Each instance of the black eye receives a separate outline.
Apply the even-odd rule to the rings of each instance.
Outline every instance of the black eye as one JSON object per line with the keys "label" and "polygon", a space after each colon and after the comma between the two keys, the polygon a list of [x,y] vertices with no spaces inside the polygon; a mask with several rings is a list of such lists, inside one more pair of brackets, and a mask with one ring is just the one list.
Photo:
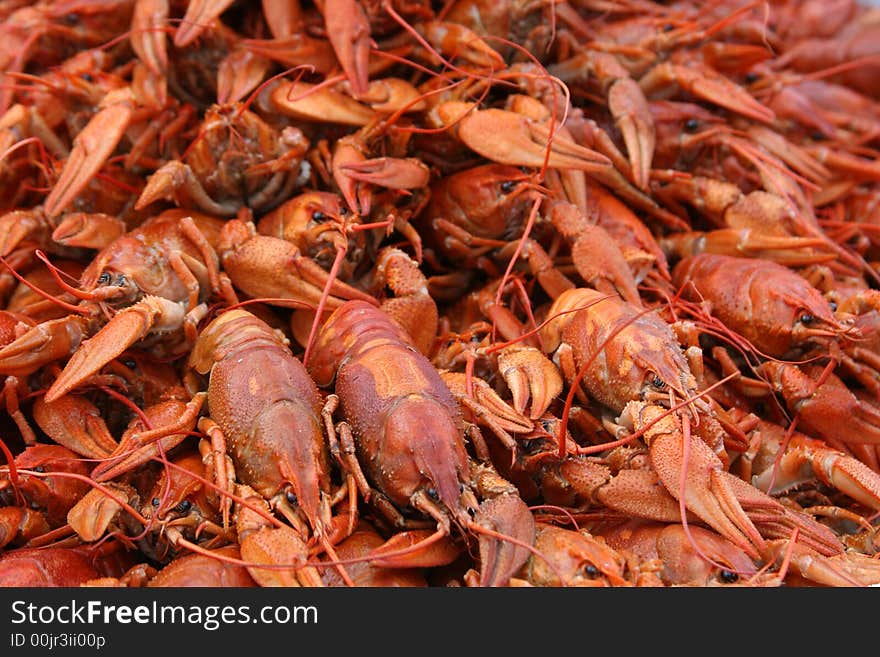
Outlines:
{"label": "black eye", "polygon": [[327,216],[323,211],[317,210],[313,213],[312,217],[315,222],[323,222],[327,220]]}
{"label": "black eye", "polygon": [[700,124],[699,119],[691,118],[686,121],[685,125],[685,129],[690,132],[694,132],[699,128]]}
{"label": "black eye", "polygon": [[723,570],[718,574],[721,581],[725,583],[733,583],[737,582],[739,578],[737,574],[727,570]]}
{"label": "black eye", "polygon": [[136,361],[135,361],[131,359],[127,359],[123,361],[123,365],[127,368],[130,369],[135,369],[137,365]]}
{"label": "black eye", "polygon": [[160,504],[160,500],[158,497],[154,497],[153,499],[152,497],[151,503],[153,507],[158,507]]}
{"label": "black eye", "polygon": [[663,390],[666,386],[666,384],[659,376],[655,375],[654,376],[651,383],[655,388]]}
{"label": "black eye", "polygon": [[672,24],[666,24],[663,28],[664,33],[665,32],[670,32],[674,30],[676,27]]}
{"label": "black eye", "polygon": [[126,275],[119,274],[121,275],[118,275],[114,283],[117,287],[125,287],[127,284],[127,280],[125,276]]}
{"label": "black eye", "polygon": [[838,307],[837,303],[833,301],[831,301],[830,300],[829,305],[832,311],[836,311]]}
{"label": "black eye", "polygon": [[500,190],[506,194],[512,192],[516,186],[516,182],[512,181],[505,181],[500,184]]}
{"label": "black eye", "polygon": [[584,569],[584,573],[589,579],[594,579],[600,575],[600,571],[592,564],[587,564]]}
{"label": "black eye", "polygon": [[817,141],[823,141],[827,139],[826,135],[823,133],[819,131],[813,131],[810,136],[812,140]]}
{"label": "black eye", "polygon": [[345,216],[349,214],[349,211],[347,207],[341,206],[343,207],[340,207],[339,213],[341,216]]}
{"label": "black eye", "polygon": [[294,492],[290,491],[289,490],[286,494],[286,498],[289,504],[294,505],[294,506],[298,504],[298,500],[297,496]]}
{"label": "black eye", "polygon": [[756,82],[759,78],[760,77],[757,73],[753,72],[748,72],[744,77],[746,83],[750,84]]}
{"label": "black eye", "polygon": [[432,488],[431,488],[426,491],[428,496],[433,500],[438,500],[438,493],[436,489]]}
{"label": "black eye", "polygon": [[33,467],[32,469],[34,472],[41,473],[45,472],[45,467],[40,465]]}
{"label": "black eye", "polygon": [[175,508],[175,510],[181,513],[185,513],[189,511],[193,504],[188,500],[182,500]]}
{"label": "black eye", "polygon": [[814,316],[808,313],[804,313],[799,317],[799,321],[804,325],[808,325],[814,322],[815,320]]}
{"label": "black eye", "polygon": [[111,277],[108,272],[104,272],[100,274],[97,280],[98,284],[102,285],[106,285],[110,283]]}

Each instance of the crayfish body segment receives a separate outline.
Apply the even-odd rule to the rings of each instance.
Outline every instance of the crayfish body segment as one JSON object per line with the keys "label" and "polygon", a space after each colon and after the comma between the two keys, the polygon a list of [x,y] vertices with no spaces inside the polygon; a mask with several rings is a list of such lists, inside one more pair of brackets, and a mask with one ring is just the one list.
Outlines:
{"label": "crayfish body segment", "polygon": [[[285,340],[260,319],[245,310],[231,310],[217,317],[201,333],[190,356],[189,367],[195,372],[209,377],[207,391],[210,420],[219,428],[241,482],[277,505],[295,497],[309,527],[316,533],[323,533],[330,518],[326,497],[330,489],[329,457],[322,430],[321,414],[322,404],[317,388],[298,359],[290,352]],[[199,426],[207,427],[204,418]]]}
{"label": "crayfish body segment", "polygon": [[801,276],[789,268],[767,260],[708,254],[702,254],[681,260],[673,271],[673,283],[682,290],[684,298],[697,302],[706,301],[710,303],[711,313],[727,326],[747,339],[759,350],[770,356],[781,357],[819,345],[825,345],[846,334],[849,329],[834,313],[827,300]]}
{"label": "crayfish body segment", "polygon": [[[500,544],[480,538],[480,554],[484,555],[480,579],[482,585],[504,585],[529,556],[521,543],[534,543],[534,523],[530,512],[511,484],[471,462],[465,444],[463,423],[457,402],[429,360],[418,352],[410,337],[384,312],[368,304],[351,300],[332,313],[319,334],[309,372],[321,387],[334,384],[344,414],[350,424],[357,459],[363,466],[367,480],[376,490],[368,493],[393,521],[406,526],[404,515],[416,510],[436,523],[439,535],[449,536],[454,523],[466,537],[487,528],[515,538],[518,544]],[[482,484],[495,495],[479,503],[477,496]],[[340,431],[343,436],[350,430],[345,425]]]}

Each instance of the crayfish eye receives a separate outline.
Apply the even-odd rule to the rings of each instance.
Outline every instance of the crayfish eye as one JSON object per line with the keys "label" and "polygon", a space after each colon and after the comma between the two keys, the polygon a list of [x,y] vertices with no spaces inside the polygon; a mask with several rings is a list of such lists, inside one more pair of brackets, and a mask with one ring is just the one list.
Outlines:
{"label": "crayfish eye", "polygon": [[727,570],[723,570],[719,572],[719,577],[722,582],[730,584],[731,583],[735,583],[739,578],[737,574]]}
{"label": "crayfish eye", "polygon": [[294,492],[290,491],[289,490],[286,494],[286,499],[288,503],[295,506],[298,504],[298,500],[297,496]]}
{"label": "crayfish eye", "polygon": [[110,283],[111,277],[108,272],[102,272],[97,279],[97,283],[101,285],[106,285]]}
{"label": "crayfish eye", "polygon": [[116,278],[114,282],[115,286],[120,287],[125,287],[127,284],[127,279],[125,275],[121,274],[119,274]]}
{"label": "crayfish eye", "polygon": [[91,74],[87,73],[82,73],[80,76],[82,80],[86,81],[87,82],[93,82],[94,78]]}
{"label": "crayfish eye", "polygon": [[41,465],[39,465],[32,468],[33,472],[41,473],[45,472],[45,467]]}
{"label": "crayfish eye", "polygon": [[131,359],[127,359],[123,361],[123,365],[127,368],[132,370],[136,368],[137,364],[134,360]]}
{"label": "crayfish eye", "polygon": [[516,181],[505,181],[500,184],[500,189],[502,193],[507,194],[513,191],[516,185]]}
{"label": "crayfish eye", "polygon": [[669,32],[674,31],[675,27],[672,23],[664,25],[663,30],[665,32]]}
{"label": "crayfish eye", "polygon": [[326,221],[328,217],[325,213],[319,210],[315,210],[317,211],[313,212],[312,219],[316,222],[320,223]]}
{"label": "crayfish eye", "polygon": [[654,375],[651,381],[651,385],[659,390],[662,390],[666,388],[666,384],[658,375]]}
{"label": "crayfish eye", "polygon": [[587,564],[583,570],[585,576],[591,579],[594,579],[600,576],[600,571],[592,564]]}
{"label": "crayfish eye", "polygon": [[192,507],[192,503],[188,500],[182,500],[174,509],[180,513],[185,513],[189,511]]}
{"label": "crayfish eye", "polygon": [[751,84],[757,81],[760,77],[757,73],[753,72],[748,72],[744,77],[746,83]]}
{"label": "crayfish eye", "polygon": [[160,504],[160,500],[158,497],[154,497],[153,499],[152,497],[151,503],[153,507],[158,507]]}
{"label": "crayfish eye", "polygon": [[347,207],[341,206],[339,210],[339,214],[342,216],[346,216],[349,214],[349,210]]}
{"label": "crayfish eye", "polygon": [[429,488],[426,492],[427,494],[432,500],[437,501],[439,498],[437,490],[433,488]]}
{"label": "crayfish eye", "polygon": [[798,320],[799,322],[805,325],[809,325],[815,321],[815,317],[811,314],[807,313],[803,313]]}
{"label": "crayfish eye", "polygon": [[691,118],[686,121],[684,128],[689,132],[694,132],[699,128],[700,124],[699,119]]}
{"label": "crayfish eye", "polygon": [[837,310],[838,306],[836,302],[830,300],[829,305],[831,309],[833,313],[834,312]]}
{"label": "crayfish eye", "polygon": [[810,138],[815,141],[823,141],[827,138],[825,134],[819,131],[815,131],[811,133]]}

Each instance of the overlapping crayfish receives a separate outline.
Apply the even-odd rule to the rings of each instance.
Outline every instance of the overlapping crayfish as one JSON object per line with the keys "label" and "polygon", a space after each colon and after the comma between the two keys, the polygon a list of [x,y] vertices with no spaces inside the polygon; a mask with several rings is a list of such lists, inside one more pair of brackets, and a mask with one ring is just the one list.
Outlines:
{"label": "overlapping crayfish", "polygon": [[865,586],[880,583],[880,130],[879,11],[846,1],[776,0],[772,2],[396,1],[41,1],[4,3],[0,11],[0,396],[0,586]]}

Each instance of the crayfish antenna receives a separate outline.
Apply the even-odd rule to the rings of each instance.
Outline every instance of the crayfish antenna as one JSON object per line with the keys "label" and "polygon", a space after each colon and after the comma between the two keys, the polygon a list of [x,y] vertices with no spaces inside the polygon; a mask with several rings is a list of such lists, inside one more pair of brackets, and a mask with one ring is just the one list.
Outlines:
{"label": "crayfish antenna", "polygon": [[330,293],[333,282],[337,280],[338,273],[347,253],[347,246],[344,241],[337,248],[336,254],[316,308],[315,315],[309,334],[302,360],[303,365],[307,367],[309,360],[313,345],[320,327],[325,319],[324,312]]}
{"label": "crayfish antenna", "polygon": [[[26,286],[40,296],[51,302],[72,313],[87,316],[91,314],[89,310],[85,308],[67,303],[50,294],[32,282],[20,275],[9,263],[6,259],[0,256],[0,261],[20,283]],[[49,265],[49,270],[59,283],[65,290],[69,289],[81,294],[85,294],[68,285],[61,279],[53,265]],[[37,257],[40,257],[40,252],[37,250]],[[93,298],[90,294],[88,298]]]}
{"label": "crayfish antenna", "polygon": [[[331,542],[326,535],[327,534],[322,533],[319,538],[322,546],[325,552],[331,560],[338,561],[339,558]],[[344,583],[350,587],[354,587],[355,583],[345,568],[344,564],[338,563],[336,567]]]}
{"label": "crayfish antenna", "polygon": [[[46,265],[56,282],[61,289],[79,299],[88,301],[101,299],[102,297],[96,294],[83,291],[67,283],[61,276],[64,272],[54,265],[51,262],[43,251],[37,249],[34,255]],[[23,283],[38,293],[41,292],[23,279],[19,279]],[[86,313],[80,310],[81,315]]]}

